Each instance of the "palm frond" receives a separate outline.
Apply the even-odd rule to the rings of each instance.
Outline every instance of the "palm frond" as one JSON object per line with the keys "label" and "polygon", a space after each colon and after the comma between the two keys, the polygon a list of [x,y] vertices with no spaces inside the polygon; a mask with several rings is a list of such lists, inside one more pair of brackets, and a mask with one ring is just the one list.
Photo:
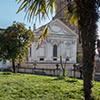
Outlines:
{"label": "palm frond", "polygon": [[70,5],[72,6],[68,6],[68,8],[66,8],[64,12],[66,17],[65,16],[66,21],[70,23],[71,26],[73,26],[73,24],[77,26],[79,18],[77,14],[77,7],[74,5]]}
{"label": "palm frond", "polygon": [[47,1],[48,13],[50,9],[50,13],[52,14],[55,8],[56,11],[56,0],[49,0]]}
{"label": "palm frond", "polygon": [[25,16],[26,16],[29,21],[29,22],[33,19],[35,18],[33,17],[39,17],[39,21],[41,18],[45,18],[46,15],[47,17],[49,12],[48,11],[50,8],[50,12],[52,15],[53,11],[53,10],[56,6],[54,5],[56,5],[56,1],[54,0],[17,0],[15,1],[19,3],[17,4],[21,3],[21,4],[17,12],[18,14],[21,10],[25,10],[26,14]]}
{"label": "palm frond", "polygon": [[44,38],[45,40],[45,36],[46,38],[49,34],[49,30],[48,26],[45,26],[45,27],[42,33],[38,39],[38,44],[36,49],[38,49],[40,46],[43,40]]}

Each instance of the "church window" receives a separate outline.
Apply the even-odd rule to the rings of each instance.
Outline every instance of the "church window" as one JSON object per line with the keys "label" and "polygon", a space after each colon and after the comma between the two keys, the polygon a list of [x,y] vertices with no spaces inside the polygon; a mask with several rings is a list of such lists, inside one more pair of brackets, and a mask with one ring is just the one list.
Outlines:
{"label": "church window", "polygon": [[44,58],[40,58],[40,61],[44,61]]}
{"label": "church window", "polygon": [[39,48],[39,56],[45,56],[44,49],[45,48]]}
{"label": "church window", "polygon": [[66,56],[69,57],[71,56],[71,49],[69,48],[67,48],[66,52]]}
{"label": "church window", "polygon": [[57,61],[57,58],[54,58],[53,61]]}
{"label": "church window", "polygon": [[66,61],[69,61],[69,58],[66,58]]}
{"label": "church window", "polygon": [[57,45],[54,45],[53,48],[53,57],[57,57]]}

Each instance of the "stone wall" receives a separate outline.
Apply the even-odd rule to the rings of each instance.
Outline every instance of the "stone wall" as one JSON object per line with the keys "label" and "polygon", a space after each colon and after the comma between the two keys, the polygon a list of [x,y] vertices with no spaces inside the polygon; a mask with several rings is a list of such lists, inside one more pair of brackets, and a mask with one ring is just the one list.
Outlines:
{"label": "stone wall", "polygon": [[96,73],[100,73],[100,61],[98,59],[96,62],[96,66],[95,71]]}

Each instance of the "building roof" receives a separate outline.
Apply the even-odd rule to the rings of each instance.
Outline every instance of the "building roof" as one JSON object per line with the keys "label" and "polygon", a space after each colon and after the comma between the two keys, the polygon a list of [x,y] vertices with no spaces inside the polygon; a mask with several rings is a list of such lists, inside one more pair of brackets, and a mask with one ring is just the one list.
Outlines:
{"label": "building roof", "polygon": [[4,31],[6,29],[0,28],[0,31]]}
{"label": "building roof", "polygon": [[44,31],[45,26],[48,26],[49,28],[50,35],[59,35],[72,36],[77,36],[77,34],[65,24],[60,20],[59,19],[55,19],[46,24],[42,26],[35,30],[35,33],[41,34],[42,32],[43,29]]}

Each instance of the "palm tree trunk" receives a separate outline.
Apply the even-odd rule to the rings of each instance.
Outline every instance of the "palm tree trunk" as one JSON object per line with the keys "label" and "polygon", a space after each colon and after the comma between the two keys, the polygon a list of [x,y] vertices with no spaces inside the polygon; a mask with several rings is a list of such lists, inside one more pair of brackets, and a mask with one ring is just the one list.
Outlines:
{"label": "palm tree trunk", "polygon": [[16,71],[15,66],[15,61],[16,60],[12,59],[12,63],[13,73],[17,72]]}
{"label": "palm tree trunk", "polygon": [[80,17],[79,24],[81,32],[82,41],[83,55],[83,74],[84,86],[85,100],[91,100],[92,90],[93,84],[92,82],[94,77],[94,73],[95,59],[95,49],[96,35],[96,31],[97,27],[96,23],[98,19],[98,13],[96,11],[96,0],[77,0],[78,13]]}

